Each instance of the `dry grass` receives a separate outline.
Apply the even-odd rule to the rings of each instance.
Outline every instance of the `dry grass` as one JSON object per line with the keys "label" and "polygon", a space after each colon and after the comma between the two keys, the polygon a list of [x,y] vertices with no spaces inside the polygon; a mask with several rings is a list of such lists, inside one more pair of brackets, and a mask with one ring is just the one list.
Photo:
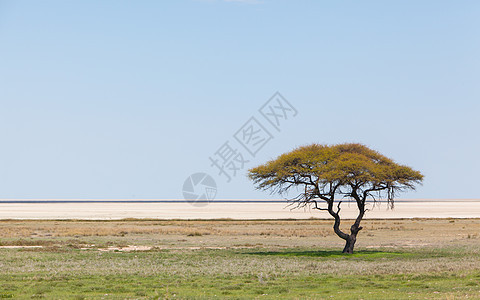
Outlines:
{"label": "dry grass", "polygon": [[[108,248],[112,249],[130,246],[139,246],[158,249],[226,249],[246,248],[283,249],[298,247],[313,249],[341,249],[344,242],[333,233],[331,220],[257,220],[253,221],[211,220],[185,221],[151,220],[93,221],[1,220],[0,225],[0,246],[43,246],[43,251],[57,251],[66,247],[77,249],[86,248],[93,249]],[[480,248],[480,219],[409,219],[393,220],[365,220],[363,224],[364,228],[358,238],[357,249],[427,249],[459,247],[474,249]],[[343,223],[345,227],[350,224],[350,220]]]}
{"label": "dry grass", "polygon": [[[377,294],[377,299],[398,299],[403,288],[421,298],[427,297],[428,293],[440,290],[439,297],[468,295],[473,296],[480,291],[475,284],[480,284],[480,237],[480,219],[415,219],[411,220],[366,220],[358,242],[358,254],[347,256],[338,254],[344,243],[333,233],[331,220],[181,221],[146,220],[98,221],[58,221],[6,220],[0,221],[0,245],[44,246],[40,248],[1,249],[0,267],[4,273],[2,285],[11,289],[2,296],[19,296],[32,297],[41,294],[45,297],[68,298],[72,293],[94,295],[95,291],[105,291],[117,280],[118,287],[111,291],[125,298],[138,298],[138,294],[121,293],[121,289],[129,285],[132,291],[140,290],[148,296],[156,290],[168,295],[169,286],[164,286],[165,281],[185,298],[190,298],[200,287],[211,296],[217,295],[230,286],[233,298],[251,293],[252,286],[260,291],[271,285],[270,293],[283,297],[282,291],[287,289],[291,299],[314,297],[322,286],[327,294],[351,283],[350,288],[363,292],[363,298],[386,291],[391,294]],[[114,251],[130,245],[131,252]],[[152,298],[170,298],[165,296],[156,296],[152,294]],[[65,286],[50,288],[53,283]],[[36,284],[26,286],[25,280]],[[237,284],[244,287],[236,291]],[[305,286],[297,289],[299,282]],[[307,284],[313,280],[319,284]],[[461,286],[459,292],[452,289]],[[277,284],[279,291],[272,290]],[[344,222],[345,227],[351,222]]]}
{"label": "dry grass", "polygon": [[[72,221],[0,220],[0,239],[40,239],[94,237],[135,237],[148,236],[156,238],[210,236],[210,240],[234,238],[241,240],[248,240],[257,239],[260,243],[266,238],[288,238],[307,241],[316,241],[324,240],[329,242],[338,239],[332,231],[332,220],[280,220],[236,221],[222,220],[180,221],[138,220],[106,221]],[[480,219],[403,219],[399,220],[364,220],[363,225],[364,229],[361,233],[359,239],[366,246],[378,245],[389,246],[398,246],[416,244],[448,244],[453,242],[470,243],[480,237]],[[342,223],[345,232],[352,221],[347,220]]]}

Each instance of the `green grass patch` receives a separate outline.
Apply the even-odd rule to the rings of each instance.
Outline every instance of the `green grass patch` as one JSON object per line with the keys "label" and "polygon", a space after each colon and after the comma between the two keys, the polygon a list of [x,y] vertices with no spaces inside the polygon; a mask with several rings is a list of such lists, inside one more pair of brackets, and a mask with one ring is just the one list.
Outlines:
{"label": "green grass patch", "polygon": [[433,298],[440,298],[445,295],[468,296],[474,297],[480,293],[478,274],[472,274],[459,278],[453,274],[445,274],[441,276],[389,275],[379,276],[327,276],[323,275],[311,276],[280,276],[260,279],[253,276],[228,276],[220,278],[196,275],[187,278],[180,276],[147,276],[133,275],[103,276],[99,275],[91,276],[56,276],[32,274],[0,276],[2,284],[1,298],[25,298],[76,299],[80,297],[93,298],[121,298],[152,299],[156,298],[207,299],[214,297],[242,299],[250,299],[258,297],[267,298],[322,298],[327,297],[357,299],[361,298],[376,299]]}
{"label": "green grass patch", "polygon": [[[4,271],[0,278],[0,298],[34,299],[103,299],[207,299],[218,298],[247,299],[264,298],[311,299],[326,298],[349,299],[389,299],[467,297],[477,297],[480,293],[480,271],[474,267],[451,271],[447,264],[459,262],[471,253],[459,249],[445,249],[438,251],[417,249],[401,251],[361,250],[352,255],[346,255],[334,250],[314,250],[298,248],[275,250],[181,250],[137,252],[104,252],[66,248],[61,251],[16,249],[1,249],[1,262]],[[408,272],[401,270],[406,266],[411,266]],[[437,266],[433,272],[428,267]]]}

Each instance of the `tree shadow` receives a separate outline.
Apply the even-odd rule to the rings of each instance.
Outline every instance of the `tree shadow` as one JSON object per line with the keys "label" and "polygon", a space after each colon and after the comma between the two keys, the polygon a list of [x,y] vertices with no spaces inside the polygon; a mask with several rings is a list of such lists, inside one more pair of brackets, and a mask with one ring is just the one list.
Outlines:
{"label": "tree shadow", "polygon": [[371,257],[394,256],[401,255],[404,253],[398,252],[388,252],[376,250],[360,250],[356,251],[352,254],[346,254],[341,251],[333,250],[317,250],[313,251],[297,250],[286,250],[282,251],[266,251],[246,252],[242,253],[244,254],[266,256],[292,256],[299,257],[297,256],[310,257],[363,257],[367,258]]}

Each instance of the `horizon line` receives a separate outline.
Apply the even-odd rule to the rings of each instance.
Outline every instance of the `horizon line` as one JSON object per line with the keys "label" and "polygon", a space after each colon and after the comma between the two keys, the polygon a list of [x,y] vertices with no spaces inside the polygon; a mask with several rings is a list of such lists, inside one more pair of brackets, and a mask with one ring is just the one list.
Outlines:
{"label": "horizon line", "polygon": [[[236,198],[228,199],[224,198],[218,199],[204,199],[192,200],[169,198],[0,198],[0,203],[50,203],[54,202],[73,203],[120,203],[181,203],[207,203],[268,203],[282,203],[289,202],[289,199],[248,199]],[[480,198],[399,198],[394,200],[394,202],[469,202],[480,201]],[[350,199],[343,199],[344,202],[353,202],[356,200]],[[388,199],[377,199],[376,202],[386,202]],[[374,202],[374,199],[368,199],[367,202]]]}

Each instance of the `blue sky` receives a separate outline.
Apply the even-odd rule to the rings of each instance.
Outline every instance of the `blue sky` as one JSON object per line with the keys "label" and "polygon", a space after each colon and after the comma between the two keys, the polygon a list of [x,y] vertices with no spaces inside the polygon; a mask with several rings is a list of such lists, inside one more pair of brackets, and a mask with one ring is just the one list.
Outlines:
{"label": "blue sky", "polygon": [[[0,1],[0,194],[0,198],[182,198],[182,183],[193,172],[207,172],[213,176],[218,186],[217,198],[272,198],[267,194],[256,191],[244,175],[247,168],[260,164],[298,146],[313,143],[361,142],[400,162],[422,171],[426,177],[424,185],[415,192],[404,194],[403,198],[480,198],[478,191],[480,142],[478,136],[480,103],[480,1],[102,1]],[[278,90],[298,111],[297,116],[286,121],[279,132],[267,127],[274,136],[229,183],[210,166],[209,159],[226,140],[234,142],[233,135],[251,116],[259,117],[258,110]]]}

